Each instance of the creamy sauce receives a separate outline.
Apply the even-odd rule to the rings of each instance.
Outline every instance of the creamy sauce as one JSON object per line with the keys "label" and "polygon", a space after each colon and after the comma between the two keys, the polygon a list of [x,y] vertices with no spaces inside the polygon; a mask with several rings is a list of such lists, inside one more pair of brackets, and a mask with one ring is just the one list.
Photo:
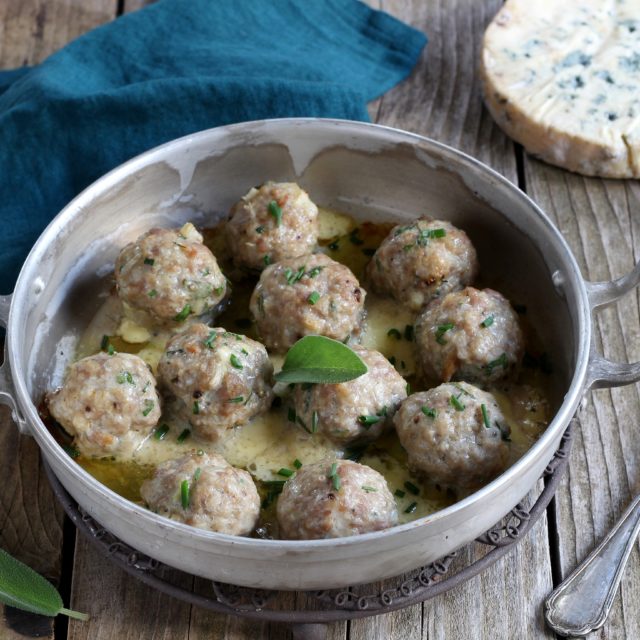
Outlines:
{"label": "creamy sauce", "polygon": [[[131,460],[99,459],[79,455],[76,461],[100,481],[127,499],[140,503],[139,487],[160,462],[183,455],[192,450],[218,451],[234,466],[247,469],[255,479],[263,498],[263,511],[255,535],[277,536],[274,508],[276,494],[286,478],[279,470],[294,470],[298,463],[307,464],[331,457],[348,457],[370,466],[383,474],[396,498],[400,523],[420,518],[443,508],[461,497],[451,490],[428,483],[408,470],[406,454],[393,431],[366,447],[340,449],[317,434],[312,435],[288,419],[287,397],[285,393],[267,414],[257,417],[247,424],[229,430],[221,441],[214,443],[196,441],[187,423],[176,417],[169,404],[165,404],[159,427],[135,452]],[[491,388],[511,429],[510,465],[522,456],[542,433],[548,421],[549,407],[544,390],[549,379],[538,368],[523,368],[517,384],[507,382]],[[105,335],[116,351],[136,353],[155,370],[171,332],[151,327],[142,327],[125,317],[123,307],[116,294],[112,292],[87,328],[77,348],[77,359],[98,352]],[[358,339],[364,346],[378,350],[388,358],[415,391],[419,390],[411,331],[416,316],[389,300],[368,292],[366,299],[366,319]],[[393,225],[357,224],[351,217],[320,208],[320,248],[331,257],[349,266],[361,283],[365,266],[373,252]],[[212,250],[232,283],[231,301],[212,324],[257,339],[247,304],[257,278],[240,280],[227,263],[227,249],[217,228],[205,231],[205,242]],[[524,322],[528,348],[540,353],[533,331]],[[275,371],[281,367],[283,356],[272,356]]]}

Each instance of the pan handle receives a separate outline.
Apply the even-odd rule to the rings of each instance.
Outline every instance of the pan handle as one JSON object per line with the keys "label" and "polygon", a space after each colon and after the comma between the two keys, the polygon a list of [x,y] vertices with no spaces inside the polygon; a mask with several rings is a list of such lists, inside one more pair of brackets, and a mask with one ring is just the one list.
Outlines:
{"label": "pan handle", "polygon": [[[640,381],[640,362],[628,363],[613,362],[596,353],[594,344],[592,342],[587,374],[586,388],[595,389],[622,386]],[[615,280],[606,282],[585,282],[590,308],[592,313],[613,303],[640,284],[640,262],[638,262],[632,271]]]}
{"label": "pan handle", "polygon": [[[15,391],[8,358],[7,347],[7,341],[5,338],[4,345],[4,359],[0,369],[0,403],[8,406],[11,410],[13,420],[22,434],[29,434],[27,423],[20,413],[15,397]],[[0,327],[7,328],[11,304],[12,295],[0,296]]]}

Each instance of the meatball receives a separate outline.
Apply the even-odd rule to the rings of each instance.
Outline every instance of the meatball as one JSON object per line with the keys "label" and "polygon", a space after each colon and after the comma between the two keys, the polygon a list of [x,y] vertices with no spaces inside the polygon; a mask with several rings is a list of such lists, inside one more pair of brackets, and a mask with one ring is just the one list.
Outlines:
{"label": "meatball", "polygon": [[284,352],[300,338],[307,335],[321,335],[340,340],[348,338],[361,321],[366,293],[350,269],[323,254],[312,254],[281,261],[268,267],[262,273],[250,301],[250,310],[255,320],[258,332],[267,347],[275,352]]}
{"label": "meatball", "polygon": [[508,440],[510,431],[505,419],[493,395],[466,383],[445,383],[435,388],[409,396],[401,405],[394,417],[394,423],[401,443],[407,452],[409,466],[436,483],[468,489],[476,487],[486,482],[503,470],[508,460],[509,452]]}
{"label": "meatball", "polygon": [[369,368],[367,373],[353,380],[337,384],[297,385],[293,397],[296,417],[334,442],[340,445],[358,441],[364,442],[374,440],[391,424],[391,419],[401,401],[406,397],[406,382],[384,356],[379,352],[357,346],[352,348]]}
{"label": "meatball", "polygon": [[142,484],[140,494],[147,506],[156,513],[198,528],[234,535],[248,535],[254,527],[259,516],[260,500],[258,492],[251,476],[247,471],[233,467],[220,455],[193,452],[180,458],[166,461],[157,467],[153,476]]}
{"label": "meatball", "polygon": [[233,256],[235,266],[259,270],[272,263],[310,253],[316,245],[318,233],[318,209],[305,192],[296,183],[280,183],[268,182],[257,188],[253,188],[232,208],[229,220],[226,225],[226,234]]}
{"label": "meatball", "polygon": [[191,223],[187,223],[180,229],[152,229],[122,249],[116,261],[115,276],[118,294],[125,303],[134,309],[148,313],[152,321],[162,324],[172,324],[182,322],[190,315],[198,316],[212,309],[225,297],[227,285],[216,259],[209,249],[203,244],[203,238]]}
{"label": "meatball", "polygon": [[482,383],[494,382],[507,376],[521,360],[524,350],[524,341],[517,315],[505,297],[491,289],[478,290],[469,286],[461,291],[453,292],[431,302],[423,311],[416,321],[416,339],[418,355],[424,372],[427,377],[441,381],[454,379]]}
{"label": "meatball", "polygon": [[195,323],[173,337],[168,343],[158,365],[158,374],[161,385],[178,399],[179,413],[192,425],[195,435],[207,440],[217,440],[226,429],[245,423],[255,416],[268,410],[273,398],[272,382],[273,367],[263,345],[242,335],[228,332],[222,328],[211,328],[201,323]]}
{"label": "meatball", "polygon": [[287,539],[319,539],[349,536],[385,529],[395,525],[398,517],[395,501],[382,475],[370,467],[347,460],[329,461],[304,466],[290,479],[286,482],[277,504],[277,517],[281,537]]}
{"label": "meatball", "polygon": [[75,444],[82,453],[89,456],[130,455],[154,429],[160,417],[160,403],[156,388],[156,382],[146,363],[136,355],[122,353],[111,355],[101,353],[80,359],[69,367],[63,386],[47,396],[48,407],[52,415],[74,439]]}
{"label": "meatball", "polygon": [[368,279],[378,292],[392,296],[399,302],[416,312],[433,299],[459,289],[472,282],[476,276],[478,268],[476,252],[467,235],[448,222],[422,218],[413,223],[394,227],[376,251],[366,269]]}

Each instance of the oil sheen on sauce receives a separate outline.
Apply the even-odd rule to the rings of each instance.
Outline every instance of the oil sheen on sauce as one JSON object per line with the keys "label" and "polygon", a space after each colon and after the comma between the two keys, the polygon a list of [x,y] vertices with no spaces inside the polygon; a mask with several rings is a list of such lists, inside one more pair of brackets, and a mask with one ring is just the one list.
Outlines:
{"label": "oil sheen on sauce", "polygon": [[[350,458],[372,467],[384,475],[397,502],[399,524],[417,519],[450,505],[462,496],[412,473],[407,466],[405,453],[393,430],[368,446],[342,449],[288,421],[286,396],[276,401],[270,411],[247,424],[229,430],[223,440],[213,443],[196,441],[187,425],[165,411],[156,431],[133,454],[131,459],[93,458],[75,453],[76,461],[101,482],[127,499],[140,503],[139,487],[158,463],[194,450],[217,451],[233,465],[247,469],[255,479],[263,500],[262,516],[253,535],[277,538],[274,506],[278,493],[286,479],[278,471],[336,456]],[[489,389],[496,397],[511,429],[510,464],[520,458],[539,436],[547,425],[549,410],[545,388],[550,381],[539,366],[524,366],[516,383],[503,383]],[[389,300],[368,291],[366,299],[366,320],[358,339],[364,346],[376,349],[388,358],[414,391],[429,387],[417,379],[412,338],[413,314]],[[123,317],[122,305],[114,292],[100,308],[78,344],[76,359],[98,352],[106,335],[115,351],[137,353],[155,370],[171,333],[150,327],[142,327]],[[348,265],[362,284],[364,267],[393,224],[356,223],[351,217],[320,208],[320,248],[334,259]],[[232,284],[231,301],[211,324],[258,339],[248,309],[248,302],[257,278],[238,280],[229,265],[227,249],[218,228],[204,230],[205,242],[212,250]],[[535,334],[522,316],[528,350],[541,353]],[[283,356],[272,356],[275,371],[280,369]]]}

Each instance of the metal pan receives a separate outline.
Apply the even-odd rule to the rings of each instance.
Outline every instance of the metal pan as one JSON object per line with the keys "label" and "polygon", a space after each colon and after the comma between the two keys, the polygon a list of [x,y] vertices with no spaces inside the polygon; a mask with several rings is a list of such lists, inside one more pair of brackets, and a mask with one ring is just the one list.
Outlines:
{"label": "metal pan", "polygon": [[[491,527],[531,489],[552,456],[584,393],[591,388],[628,384],[640,379],[640,363],[620,364],[607,361],[593,350],[592,312],[633,288],[640,279],[640,265],[625,277],[610,283],[585,283],[565,241],[544,213],[510,182],[471,157],[423,137],[380,126],[336,120],[290,119],[246,123],[209,130],[167,143],[120,166],[86,189],[53,220],[34,246],[23,267],[13,295],[0,298],[0,323],[6,327],[5,362],[0,371],[0,401],[9,405],[20,431],[36,438],[43,455],[65,488],[89,514],[128,544],[169,565],[211,579],[261,588],[306,589],[337,587],[391,577],[434,560],[467,543]],[[526,299],[530,317],[554,363],[553,421],[528,453],[494,481],[463,500],[428,517],[381,532],[334,540],[292,541],[250,539],[207,532],[165,519],[118,496],[90,476],[59,447],[40,419],[36,408],[45,391],[59,383],[78,337],[106,293],[108,273],[120,248],[153,225],[176,226],[187,220],[209,225],[225,216],[232,203],[252,185],[268,180],[297,180],[319,203],[362,219],[406,221],[425,213],[445,218],[466,230],[477,248],[484,276],[513,299]]]}

